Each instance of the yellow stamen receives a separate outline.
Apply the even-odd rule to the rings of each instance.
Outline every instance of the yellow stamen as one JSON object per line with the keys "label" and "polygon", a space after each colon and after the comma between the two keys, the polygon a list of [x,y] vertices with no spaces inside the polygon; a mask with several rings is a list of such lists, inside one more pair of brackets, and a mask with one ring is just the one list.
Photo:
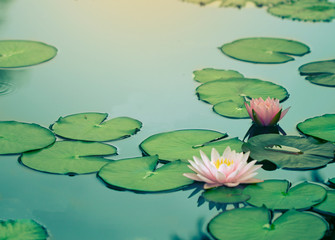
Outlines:
{"label": "yellow stamen", "polygon": [[219,158],[221,159],[217,159],[214,163],[215,166],[218,170],[219,168],[222,164],[224,164],[228,167],[233,164],[233,160],[225,159],[223,161],[223,158]]}

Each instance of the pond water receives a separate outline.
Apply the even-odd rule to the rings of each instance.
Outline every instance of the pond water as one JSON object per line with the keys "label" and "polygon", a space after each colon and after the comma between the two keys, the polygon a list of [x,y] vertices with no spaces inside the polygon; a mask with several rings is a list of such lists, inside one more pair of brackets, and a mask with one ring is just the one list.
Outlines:
{"label": "pond water", "polygon": [[[210,105],[198,100],[194,89],[199,85],[193,80],[192,71],[206,67],[237,70],[247,77],[271,81],[285,87],[291,96],[281,105],[292,108],[281,122],[281,126],[289,135],[298,135],[295,125],[308,118],[334,112],[335,106],[334,89],[311,84],[298,74],[298,67],[308,62],[333,59],[335,55],[335,22],[310,23],[285,20],[269,15],[264,9],[252,7],[239,9],[210,6],[204,7],[176,0],[54,0],[1,0],[0,5],[0,39],[26,39],[46,42],[58,48],[58,55],[50,62],[21,70],[1,71],[0,78],[2,85],[0,98],[1,120],[12,120],[36,123],[46,127],[53,123],[61,116],[83,112],[107,112],[110,117],[127,116],[140,120],[143,124],[142,130],[130,138],[110,143],[118,148],[119,155],[110,159],[119,159],[142,156],[138,146],[145,138],[157,133],[182,129],[209,129],[227,133],[232,137],[243,138],[251,123],[249,119],[228,119],[213,113]],[[116,191],[108,188],[92,174],[72,177],[41,173],[24,167],[17,162],[18,155],[0,157],[0,211],[2,219],[32,218],[45,226],[53,239],[88,239],[151,240],[203,239],[201,232],[206,232],[206,224],[219,212],[214,209],[210,210],[207,202],[197,207],[199,194],[189,198],[193,190],[154,194],[138,194],[127,191]],[[270,65],[248,63],[235,60],[224,55],[217,48],[223,44],[244,37],[275,37],[293,39],[304,43],[311,48],[311,53],[287,63]],[[258,179],[287,179],[294,183],[305,180],[324,181],[333,176],[335,168],[332,164],[323,169],[303,172],[282,170],[270,171],[261,170]]]}

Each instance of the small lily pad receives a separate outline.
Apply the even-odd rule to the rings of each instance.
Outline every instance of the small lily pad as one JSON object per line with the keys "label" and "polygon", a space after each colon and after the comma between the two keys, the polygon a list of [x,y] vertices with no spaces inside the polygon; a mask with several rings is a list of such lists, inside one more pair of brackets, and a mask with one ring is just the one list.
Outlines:
{"label": "small lily pad", "polygon": [[309,21],[315,22],[318,21],[330,21],[335,18],[335,3],[327,1],[311,0],[300,0],[296,1],[292,1],[291,3],[279,4],[269,8],[268,11],[271,14],[282,18],[286,18],[294,20]]}
{"label": "small lily pad", "polygon": [[335,114],[325,114],[325,115],[307,119],[303,122],[302,122],[297,125],[297,129],[303,133],[303,134],[327,141],[335,143]]}
{"label": "small lily pad", "polygon": [[34,65],[42,63],[50,60],[55,57],[57,53],[57,49],[54,47],[41,42],[34,41],[20,40],[0,40],[0,68],[14,68],[25,67]]}
{"label": "small lily pad", "polygon": [[275,84],[271,82],[259,80],[260,79],[238,78],[233,78],[235,79],[219,80],[213,81],[205,83],[199,86],[196,90],[198,96],[200,100],[213,105],[213,110],[217,113],[223,116],[233,118],[248,118],[249,116],[244,104],[247,99],[257,98],[261,97],[265,99],[269,97],[279,99],[281,102],[287,99],[289,95],[287,91],[284,87]]}
{"label": "small lily pad", "polygon": [[157,169],[158,160],[158,156],[150,156],[148,157],[143,157],[120,160],[118,160],[106,165],[99,171],[98,176],[100,178],[108,185],[129,190],[151,192],[155,192],[171,190],[176,190],[193,183],[193,181],[183,176],[183,173],[194,172],[188,168],[186,163],[179,161],[172,162],[164,165]]}
{"label": "small lily pad", "polygon": [[127,117],[120,117],[105,121],[108,115],[109,114],[103,113],[78,113],[80,114],[75,114],[64,117],[60,117],[52,127],[52,130],[59,136],[69,139],[81,140],[86,141],[110,141],[128,137],[138,132],[141,127],[142,127],[142,123],[137,120]]}
{"label": "small lily pad", "polygon": [[208,229],[210,233],[215,239],[234,240],[280,240],[284,239],[289,240],[295,240],[299,239],[310,240],[318,240],[323,237],[328,228],[326,221],[322,218],[313,214],[306,212],[300,212],[293,210],[289,210],[276,219],[272,220],[272,215],[267,208],[243,208],[241,209],[236,209],[224,212],[212,219],[208,225]]}
{"label": "small lily pad", "polygon": [[98,171],[104,165],[111,162],[111,161],[102,157],[103,156],[116,154],[116,148],[110,145],[94,142],[68,141],[60,141],[47,148],[22,154],[20,162],[24,165],[35,170],[50,173],[71,175],[93,173]]}
{"label": "small lily pad", "polygon": [[270,6],[275,5],[279,3],[288,2],[288,0],[184,0],[182,1],[198,4],[202,6],[210,4],[216,2],[220,2],[220,7],[235,7],[239,8],[244,7],[247,3],[252,2],[261,7],[262,6]]}
{"label": "small lily pad", "polygon": [[324,200],[326,196],[326,190],[319,185],[314,184],[306,182],[301,183],[291,188],[290,188],[290,183],[286,180],[265,180],[264,182],[255,184],[249,185],[244,189],[243,193],[250,196],[250,199],[247,201],[250,205],[258,207],[265,205],[267,208],[275,210],[287,210],[291,209],[302,210],[307,209],[314,205],[318,204]]}
{"label": "small lily pad", "polygon": [[328,190],[327,192],[327,196],[325,200],[319,204],[313,207],[313,209],[321,213],[330,215],[335,216],[335,190]]}
{"label": "small lily pad", "polygon": [[20,122],[12,121],[0,121],[0,154],[16,154],[32,150],[43,148],[55,142],[55,137],[53,133],[47,129],[36,124],[32,124]]}
{"label": "small lily pad", "polygon": [[294,60],[294,58],[288,55],[298,56],[302,56],[310,52],[309,47],[304,44],[300,42],[291,40],[276,38],[264,38],[246,38],[237,40],[230,43],[225,44],[220,48],[223,53],[228,56],[238,60],[255,63],[283,63]]}
{"label": "small lily pad", "polygon": [[27,219],[19,219],[17,220],[11,220],[3,221],[5,220],[0,220],[0,239],[3,240],[46,240],[49,236],[46,229],[44,227],[33,220]]}
{"label": "small lily pad", "polygon": [[332,178],[327,181],[331,184],[331,186],[335,186],[335,177]]}
{"label": "small lily pad", "polygon": [[270,161],[277,165],[277,167],[289,169],[305,170],[319,168],[329,163],[334,157],[334,145],[331,143],[320,143],[314,139],[295,136],[284,136],[276,134],[262,134],[249,139],[248,142],[243,144],[242,148],[244,152],[250,151],[250,158],[256,159],[260,162],[266,160]]}
{"label": "small lily pad", "polygon": [[230,146],[232,150],[241,151],[242,142],[236,138],[230,139],[224,139],[229,135],[215,131],[200,129],[189,129],[187,130],[180,130],[156,134],[146,139],[140,144],[140,148],[144,154],[153,156],[154,155],[158,155],[160,160],[165,161],[171,161],[180,160],[185,161],[193,158],[193,156],[200,156],[200,149],[209,156],[212,148],[216,148],[219,152],[223,152],[227,146]]}
{"label": "small lily pad", "polygon": [[322,61],[313,62],[302,65],[299,69],[300,74],[302,75],[306,75],[306,80],[310,81],[312,83],[324,86],[333,87],[335,87],[335,59],[332,60]]}
{"label": "small lily pad", "polygon": [[197,70],[193,72],[194,76],[194,80],[201,83],[205,83],[211,81],[218,80],[220,79],[221,80],[233,78],[243,78],[244,76],[238,72],[236,71],[231,70],[227,70],[208,68],[204,68],[206,69],[198,70]]}
{"label": "small lily pad", "polygon": [[202,196],[208,201],[225,204],[235,203],[239,203],[247,201],[251,197],[248,195],[243,193],[243,190],[239,188],[221,187],[217,187],[219,188],[208,189],[210,190],[205,190],[202,195]]}

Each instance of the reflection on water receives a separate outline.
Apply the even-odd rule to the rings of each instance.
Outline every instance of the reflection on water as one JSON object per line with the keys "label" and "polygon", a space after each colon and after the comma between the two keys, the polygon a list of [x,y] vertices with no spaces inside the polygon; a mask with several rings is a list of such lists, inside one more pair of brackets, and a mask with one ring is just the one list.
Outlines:
{"label": "reflection on water", "polygon": [[[197,232],[191,237],[186,239],[195,240],[209,240],[211,239],[207,234],[202,231],[203,227],[206,223],[205,219],[203,218],[199,218],[197,222],[197,226],[198,232]],[[185,238],[181,238],[176,234],[171,237],[171,240],[186,240]]]}
{"label": "reflection on water", "polygon": [[6,94],[13,92],[16,89],[23,84],[23,80],[24,80],[28,71],[26,70],[0,70],[0,96]]}

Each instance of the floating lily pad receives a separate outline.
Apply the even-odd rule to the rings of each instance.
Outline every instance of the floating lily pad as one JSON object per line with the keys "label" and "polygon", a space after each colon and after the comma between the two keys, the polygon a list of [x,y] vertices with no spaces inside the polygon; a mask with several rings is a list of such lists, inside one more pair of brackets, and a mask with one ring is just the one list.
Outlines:
{"label": "floating lily pad", "polygon": [[304,44],[303,43],[291,40],[275,38],[244,38],[225,44],[221,48],[222,52],[228,56],[234,58],[238,60],[256,63],[283,63],[294,60],[294,58],[288,55],[298,56],[302,56],[310,52],[309,47]]}
{"label": "floating lily pad", "polygon": [[0,121],[0,154],[15,154],[37,149],[43,148],[55,142],[55,137],[53,133],[47,129],[36,124],[32,124],[13,121]]}
{"label": "floating lily pad", "polygon": [[327,223],[322,218],[310,213],[291,210],[287,211],[278,218],[274,220],[272,219],[272,215],[267,208],[243,208],[241,209],[236,209],[224,212],[212,219],[208,226],[208,230],[215,239],[234,240],[283,240],[281,239],[290,240],[295,240],[299,239],[310,240],[317,240],[321,239],[327,230]]}
{"label": "floating lily pad", "polygon": [[269,97],[279,99],[281,102],[287,99],[289,95],[286,89],[281,86],[275,84],[271,82],[259,80],[260,79],[238,78],[233,78],[235,79],[219,80],[213,81],[205,83],[199,86],[196,90],[199,99],[210,104],[214,105],[213,110],[217,113],[221,115],[226,117],[237,118],[248,118],[249,116],[244,104],[246,99],[257,98],[261,97],[265,99]]}
{"label": "floating lily pad", "polygon": [[302,65],[299,69],[300,74],[303,75],[307,75],[305,79],[309,81],[312,83],[325,86],[331,87],[335,87],[335,59],[332,60],[322,61],[313,62]]}
{"label": "floating lily pad", "polygon": [[252,2],[256,4],[258,6],[271,6],[279,3],[288,2],[288,0],[184,0],[182,1],[198,4],[202,6],[210,4],[216,2],[220,2],[220,7],[235,7],[239,8],[244,7],[247,3]]}
{"label": "floating lily pad", "polygon": [[225,204],[234,203],[239,203],[247,201],[251,197],[248,195],[243,193],[243,190],[239,188],[221,187],[217,187],[219,188],[208,189],[210,190],[205,190],[202,195],[207,201],[208,201]]}
{"label": "floating lily pad", "polygon": [[208,68],[204,68],[206,69],[198,70],[197,70],[193,72],[194,76],[194,80],[201,83],[205,83],[210,81],[227,79],[234,78],[243,78],[244,76],[238,72],[236,71],[231,70],[227,70]]}
{"label": "floating lily pad", "polygon": [[48,234],[46,229],[35,221],[28,219],[19,219],[17,220],[11,220],[3,221],[5,220],[0,220],[0,239],[3,240],[44,240],[48,238]]}
{"label": "floating lily pad", "polygon": [[328,141],[335,143],[335,114],[325,114],[325,115],[307,119],[303,122],[302,122],[297,125],[297,129],[306,135],[318,138],[323,140]]}
{"label": "floating lily pad", "polygon": [[81,140],[86,141],[108,141],[115,140],[128,137],[138,132],[141,127],[142,127],[142,123],[137,120],[127,117],[120,117],[105,121],[108,115],[109,114],[103,113],[78,113],[80,114],[75,114],[64,117],[60,117],[52,127],[52,130],[59,136],[69,139]]}
{"label": "floating lily pad", "polygon": [[34,65],[42,63],[50,60],[55,57],[57,53],[57,49],[54,47],[41,42],[22,40],[0,40],[0,68],[14,68],[25,67]]}
{"label": "floating lily pad", "polygon": [[212,148],[216,148],[222,154],[227,146],[230,146],[232,150],[241,151],[242,142],[236,138],[230,139],[224,139],[229,135],[218,132],[209,130],[195,129],[190,129],[188,130],[181,130],[161,133],[151,136],[143,141],[140,145],[140,149],[142,150],[144,154],[153,156],[154,155],[158,155],[160,160],[165,161],[171,161],[180,160],[184,161],[189,160],[193,158],[193,156],[200,156],[200,149],[208,155],[210,155]]}
{"label": "floating lily pad", "polygon": [[330,179],[327,181],[333,186],[335,186],[335,177]]}
{"label": "floating lily pad", "polygon": [[291,188],[289,182],[285,180],[266,180],[265,182],[249,185],[244,189],[243,193],[250,196],[250,198],[247,202],[252,206],[261,207],[264,205],[269,209],[280,210],[285,210],[294,209],[298,210],[307,209],[323,201],[326,196],[326,190],[319,185],[314,184],[306,182],[301,183]]}
{"label": "floating lily pad", "polygon": [[122,160],[118,160],[106,165],[99,171],[98,176],[107,184],[115,187],[138,191],[153,192],[172,190],[176,190],[193,183],[193,181],[183,176],[183,173],[194,172],[188,168],[187,164],[180,161],[177,161],[166,164],[156,170],[158,162],[158,156],[150,156],[148,157],[141,157]]}
{"label": "floating lily pad", "polygon": [[316,21],[330,21],[335,18],[335,3],[326,1],[312,0],[300,0],[298,1],[292,1],[292,3],[283,4],[279,4],[269,8],[268,12],[273,15],[284,18],[288,18],[294,20],[311,21],[315,22]]}
{"label": "floating lily pad", "polygon": [[335,216],[335,190],[328,190],[327,192],[327,196],[325,200],[319,204],[313,207],[313,209],[321,213],[322,213]]}
{"label": "floating lily pad", "polygon": [[296,136],[284,136],[276,134],[263,134],[250,138],[248,142],[243,144],[242,148],[244,152],[250,151],[250,157],[259,161],[267,160],[272,162],[281,168],[302,170],[319,168],[330,162],[334,157],[334,145],[331,143],[322,143],[310,138],[303,138]]}
{"label": "floating lily pad", "polygon": [[91,173],[97,172],[102,166],[111,161],[102,157],[103,156],[116,154],[116,148],[110,145],[94,142],[66,141],[60,141],[47,148],[40,150],[25,153],[21,156],[20,160],[23,165],[36,170],[49,173],[73,175]]}

